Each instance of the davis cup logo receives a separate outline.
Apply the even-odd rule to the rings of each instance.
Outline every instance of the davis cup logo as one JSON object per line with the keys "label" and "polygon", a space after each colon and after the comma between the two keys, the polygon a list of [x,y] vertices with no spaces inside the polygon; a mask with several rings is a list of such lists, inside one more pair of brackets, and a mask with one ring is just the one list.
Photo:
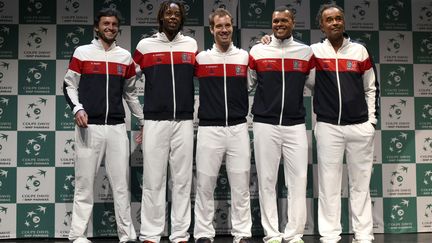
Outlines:
{"label": "davis cup logo", "polygon": [[420,81],[422,85],[432,87],[432,69],[429,71],[427,71],[423,72],[421,77],[421,81]]}
{"label": "davis cup logo", "polygon": [[152,2],[149,0],[141,0],[139,4],[138,11],[142,14],[146,14],[148,16],[152,15],[155,7],[153,2]]}
{"label": "davis cup logo", "polygon": [[419,49],[421,53],[427,55],[431,55],[432,53],[432,35],[429,35],[429,38],[425,38],[421,40]]}
{"label": "davis cup logo", "polygon": [[6,215],[7,213],[8,208],[3,206],[0,206],[0,226],[2,224],[3,220],[1,216],[2,214]]}
{"label": "davis cup logo", "polygon": [[427,204],[425,208],[425,211],[424,216],[427,218],[431,217],[432,219],[432,203],[428,204]]}
{"label": "davis cup logo", "polygon": [[3,179],[6,179],[8,174],[8,171],[1,169],[0,170],[0,191],[2,190],[4,183],[3,184]]}
{"label": "davis cup logo", "polygon": [[[4,73],[4,70],[8,70],[10,64],[6,62],[2,62],[4,61],[0,62],[0,85],[3,81]],[[0,43],[0,47],[1,49],[1,45]]]}
{"label": "davis cup logo", "polygon": [[39,14],[40,14],[41,10],[43,7],[43,3],[41,1],[35,0],[29,0],[26,9],[28,13]]}
{"label": "davis cup logo", "polygon": [[46,106],[47,101],[48,100],[40,97],[39,98],[37,101],[28,104],[26,114],[25,116],[30,119],[31,118],[36,120],[39,119],[43,111],[42,109]]}
{"label": "davis cup logo", "polygon": [[6,41],[7,37],[5,36],[9,36],[10,32],[10,28],[6,26],[4,26],[0,28],[0,48],[2,48],[6,43]]}
{"label": "davis cup logo", "polygon": [[267,2],[267,0],[259,0],[257,1],[250,1],[249,4],[248,9],[248,13],[247,13],[250,18],[256,19],[260,19],[263,12],[266,6]]}
{"label": "davis cup logo", "polygon": [[403,151],[407,141],[408,135],[407,133],[401,132],[396,136],[391,138],[390,144],[388,149],[391,153],[398,154],[402,152]]}
{"label": "davis cup logo", "polygon": [[213,10],[217,8],[222,8],[226,9],[227,7],[226,1],[220,0],[214,0],[213,3]]}
{"label": "davis cup logo", "polygon": [[392,119],[396,119],[397,120],[401,118],[403,111],[404,107],[406,107],[406,105],[407,101],[405,100],[400,99],[400,101],[396,103],[391,105],[390,107],[388,116]]}
{"label": "davis cup logo", "polygon": [[432,120],[432,105],[430,104],[425,104],[423,107],[421,116],[422,116],[423,119],[428,120]]}
{"label": "davis cup logo", "polygon": [[39,169],[35,174],[27,176],[27,180],[26,182],[25,189],[29,191],[35,192],[39,191],[41,184],[41,180],[46,177],[46,170],[43,170]]}
{"label": "davis cup logo", "polygon": [[390,71],[387,77],[387,81],[386,79],[387,84],[394,87],[398,87],[401,85],[402,77],[405,75],[406,69],[405,67],[400,66],[395,70]]}
{"label": "davis cup logo", "polygon": [[116,225],[116,221],[114,212],[110,211],[111,210],[106,210],[105,212],[104,210],[101,220],[100,224],[106,227],[114,228]]}
{"label": "davis cup logo", "polygon": [[65,146],[63,150],[63,153],[67,155],[69,155],[71,153],[75,152],[75,143],[74,139],[66,139]]}
{"label": "davis cup logo", "polygon": [[0,0],[0,13],[2,13],[4,9],[5,4],[3,0]]}
{"label": "davis cup logo", "polygon": [[402,14],[404,6],[404,3],[401,1],[397,0],[392,4],[387,6],[385,13],[385,18],[390,21],[397,21],[400,19],[400,15]]}
{"label": "davis cup logo", "polygon": [[65,0],[65,8],[66,12],[74,13],[74,14],[78,12],[79,10],[80,4],[80,0]]}
{"label": "davis cup logo", "polygon": [[429,5],[430,6],[426,5],[422,7],[421,6],[420,13],[418,15],[420,21],[425,22],[431,22],[432,20],[432,2],[430,2]]}
{"label": "davis cup logo", "polygon": [[7,134],[0,133],[0,154],[2,154],[3,146],[3,142],[7,142],[8,136]]}
{"label": "davis cup logo", "polygon": [[425,138],[422,149],[424,150],[422,151],[428,152],[432,152],[432,138],[430,137],[426,137],[428,138]]}
{"label": "davis cup logo", "polygon": [[104,190],[111,190],[111,186],[107,175],[105,175],[102,180],[101,188]]}
{"label": "davis cup logo", "polygon": [[25,153],[28,155],[39,156],[43,148],[43,145],[46,141],[47,135],[45,134],[39,133],[39,134],[37,137],[28,139],[27,142],[25,150]]}
{"label": "davis cup logo", "polygon": [[64,180],[63,187],[63,188],[66,192],[73,191],[75,187],[75,177],[72,175],[67,175]]}
{"label": "davis cup logo", "polygon": [[387,48],[386,46],[387,51],[393,53],[393,54],[397,54],[399,52],[402,45],[401,46],[401,41],[403,41],[405,37],[405,35],[399,33],[394,37],[390,38],[387,42]]}
{"label": "davis cup logo", "polygon": [[395,185],[399,187],[403,185],[404,177],[405,176],[407,175],[408,171],[408,167],[404,166],[400,166],[397,170],[392,172],[391,177],[390,183],[391,185]]}
{"label": "davis cup logo", "polygon": [[42,77],[43,79],[43,74],[45,74],[48,66],[48,64],[43,62],[40,62],[39,65],[32,67],[28,68],[27,76],[26,78],[26,82],[30,84],[36,84],[36,85],[40,84]]}
{"label": "davis cup logo", "polygon": [[428,171],[425,171],[423,179],[423,184],[426,186],[431,186],[432,184],[432,171],[430,170],[426,170]]}
{"label": "davis cup logo", "polygon": [[116,9],[117,9],[117,5],[114,0],[104,0],[104,5],[109,8]]}
{"label": "davis cup logo", "polygon": [[355,4],[353,8],[353,12],[352,16],[354,20],[364,20],[367,13],[367,10],[365,9],[369,8],[370,4],[370,1],[366,0],[361,3],[356,5]]}
{"label": "davis cup logo", "polygon": [[2,119],[3,115],[5,112],[9,102],[9,98],[1,97],[0,100],[0,119]]}
{"label": "davis cup logo", "polygon": [[215,211],[215,215],[214,222],[218,223],[216,224],[226,225],[228,222],[228,217],[229,217],[228,213],[231,206],[230,205],[227,201],[222,207],[218,207]]}
{"label": "davis cup logo", "polygon": [[43,220],[44,216],[46,213],[46,207],[40,206],[41,205],[38,206],[32,210],[27,212],[26,218],[24,222],[24,223],[27,228],[31,228],[36,229],[42,224],[43,224]]}
{"label": "davis cup logo", "polygon": [[39,29],[28,34],[27,39],[26,45],[31,48],[33,48],[37,49],[41,47],[43,43],[43,38],[47,36],[48,29],[44,27],[40,27]]}
{"label": "davis cup logo", "polygon": [[70,49],[74,49],[80,45],[82,44],[80,42],[85,33],[85,29],[82,27],[76,27],[73,32],[66,33],[66,36],[64,45],[65,47]]}
{"label": "davis cup logo", "polygon": [[406,211],[408,210],[409,205],[409,201],[404,199],[402,199],[401,202],[392,206],[392,209],[390,217],[392,221],[400,221],[404,220]]}
{"label": "davis cup logo", "polygon": [[66,211],[64,216],[63,223],[64,226],[69,226],[71,224],[72,218],[72,211]]}

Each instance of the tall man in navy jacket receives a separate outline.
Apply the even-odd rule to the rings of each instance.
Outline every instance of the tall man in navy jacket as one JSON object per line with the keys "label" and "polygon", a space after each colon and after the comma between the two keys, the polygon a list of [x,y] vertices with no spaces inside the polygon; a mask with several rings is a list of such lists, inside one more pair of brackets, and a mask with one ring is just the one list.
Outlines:
{"label": "tall man in navy jacket", "polygon": [[197,139],[196,169],[197,173],[197,191],[196,195],[194,236],[198,243],[211,243],[216,234],[212,223],[214,215],[214,199],[213,195],[217,179],[222,162],[225,156],[227,174],[231,188],[231,216],[233,243],[247,243],[251,234],[252,222],[251,218],[249,185],[250,173],[250,144],[246,117],[248,113],[248,87],[247,76],[248,52],[235,47],[232,42],[233,26],[233,20],[231,14],[226,9],[216,9],[209,17],[210,30],[214,38],[215,43],[211,49],[198,54],[196,58],[196,75],[199,80],[200,103],[198,112],[199,124]]}
{"label": "tall man in navy jacket", "polygon": [[191,205],[190,196],[192,180],[193,150],[193,134],[194,86],[193,81],[195,57],[197,50],[197,44],[195,40],[189,37],[182,35],[181,30],[185,20],[185,12],[183,3],[169,0],[162,3],[158,12],[159,32],[151,37],[141,40],[138,44],[133,58],[140,68],[145,79],[144,96],[144,125],[141,135],[137,139],[139,143],[142,138],[143,160],[143,190],[142,195],[140,240],[146,242],[159,242],[165,226],[166,194],[167,169],[169,164],[172,186],[171,229],[170,242],[188,242],[189,236],[187,231],[190,225],[191,217]]}

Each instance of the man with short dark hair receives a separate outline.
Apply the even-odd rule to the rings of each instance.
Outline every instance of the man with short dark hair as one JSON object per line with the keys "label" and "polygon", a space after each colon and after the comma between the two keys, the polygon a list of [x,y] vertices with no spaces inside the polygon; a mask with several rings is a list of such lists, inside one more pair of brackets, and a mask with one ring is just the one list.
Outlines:
{"label": "man with short dark hair", "polygon": [[199,53],[196,58],[196,75],[199,80],[199,94],[200,104],[198,112],[199,124],[197,139],[196,166],[197,178],[197,188],[195,206],[195,217],[194,236],[197,243],[211,243],[215,236],[215,230],[213,225],[214,211],[214,192],[220,168],[224,157],[226,162],[226,168],[231,190],[231,216],[233,243],[246,243],[250,242],[252,222],[250,208],[249,182],[250,178],[250,141],[246,119],[248,112],[248,87],[247,74],[248,56],[247,52],[234,46],[232,42],[233,26],[233,20],[231,14],[226,9],[217,9],[209,15],[210,30],[214,38],[215,43],[212,49]]}
{"label": "man with short dark hair", "polygon": [[[279,243],[284,240],[290,243],[298,243],[303,242],[302,238],[306,219],[306,195],[308,152],[308,143],[305,122],[305,109],[303,103],[303,97],[304,87],[310,71],[314,69],[313,54],[310,47],[294,40],[292,34],[295,22],[293,11],[285,6],[275,8],[272,17],[272,27],[273,33],[270,44],[258,44],[251,48],[249,62],[251,83],[256,89],[252,110],[253,118],[254,147],[258,180],[261,221],[265,233],[264,242],[269,243]],[[281,157],[283,160],[285,183],[288,190],[287,201],[288,220],[283,233],[279,232],[279,222],[277,209],[276,186]]]}
{"label": "man with short dark hair", "polygon": [[144,93],[144,125],[141,135],[137,137],[137,143],[142,141],[143,157],[143,187],[141,207],[141,219],[140,240],[144,242],[159,242],[165,227],[166,193],[167,170],[169,165],[172,188],[171,223],[171,230],[170,241],[175,243],[188,241],[189,237],[188,231],[191,219],[191,202],[190,197],[192,181],[193,149],[193,133],[194,89],[193,81],[195,57],[197,50],[197,44],[195,40],[189,37],[182,35],[181,30],[185,20],[185,11],[182,2],[169,0],[162,3],[158,12],[159,32],[151,37],[141,40],[138,44],[133,58],[140,67],[142,74],[145,78]]}
{"label": "man with short dark hair", "polygon": [[68,239],[76,243],[89,243],[86,233],[94,202],[93,187],[95,178],[102,160],[104,159],[106,171],[113,191],[114,205],[118,236],[121,242],[136,242],[136,233],[131,219],[129,177],[129,143],[124,119],[125,115],[122,98],[126,101],[133,115],[143,124],[143,115],[135,87],[135,65],[129,52],[116,45],[115,41],[119,31],[120,13],[114,9],[105,9],[98,12],[94,24],[95,38],[91,44],[81,46],[76,49],[70,61],[68,70],[64,79],[64,95],[75,116],[75,142],[76,146],[75,163],[75,189],[71,227]]}
{"label": "man with short dark hair", "polygon": [[335,243],[340,241],[342,229],[340,221],[341,213],[341,190],[343,167],[343,158],[345,153],[349,183],[349,201],[351,212],[354,235],[353,243],[371,243],[373,239],[373,226],[372,207],[369,189],[373,162],[374,135],[377,122],[379,102],[379,90],[376,72],[373,61],[366,48],[359,43],[353,42],[345,33],[344,10],[336,4],[323,4],[318,12],[317,19],[321,30],[327,38],[311,46],[316,58],[316,73],[313,102],[317,120],[314,131],[317,143],[318,171],[318,189],[319,193],[318,208],[318,226],[322,243]]}

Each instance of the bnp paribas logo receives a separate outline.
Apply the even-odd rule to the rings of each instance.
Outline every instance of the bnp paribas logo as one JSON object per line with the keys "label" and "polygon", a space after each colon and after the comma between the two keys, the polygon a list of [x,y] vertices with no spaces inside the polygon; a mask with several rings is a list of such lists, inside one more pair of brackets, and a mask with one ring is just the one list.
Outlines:
{"label": "bnp paribas logo", "polygon": [[426,121],[432,121],[432,104],[426,103],[428,104],[424,104],[421,112],[421,117]]}
{"label": "bnp paribas logo", "polygon": [[9,39],[10,31],[10,27],[6,26],[2,26],[1,28],[0,26],[0,48],[1,48],[6,45],[7,41],[11,41]]}
{"label": "bnp paribas logo", "polygon": [[424,141],[422,146],[422,150],[425,152],[427,152],[432,153],[432,137],[427,137],[423,139],[425,140]]}
{"label": "bnp paribas logo", "polygon": [[65,7],[64,7],[66,12],[75,14],[79,12],[80,8],[80,0],[65,0]]}
{"label": "bnp paribas logo", "polygon": [[391,87],[398,87],[400,86],[404,76],[405,76],[406,70],[406,68],[402,66],[397,66],[396,69],[393,70],[389,72],[385,82]]}
{"label": "bnp paribas logo", "polygon": [[27,108],[25,112],[25,117],[28,119],[34,120],[38,120],[43,114],[45,110],[45,108],[47,104],[47,99],[40,97],[35,100],[31,101],[33,102],[27,104]]}
{"label": "bnp paribas logo", "polygon": [[429,187],[432,188],[432,170],[428,170],[424,171],[423,175],[422,182],[425,187]]}
{"label": "bnp paribas logo", "polygon": [[[6,70],[10,69],[9,68],[10,63],[3,61],[1,61],[0,64],[0,83],[1,85],[4,81],[4,79],[3,79],[5,75]],[[0,38],[0,42],[1,44],[1,40]],[[1,49],[1,45],[0,43],[0,47]]]}
{"label": "bnp paribas logo", "polygon": [[392,137],[389,143],[388,150],[391,154],[401,154],[405,149],[406,145],[408,141],[408,133],[403,132],[399,132],[399,133]]}
{"label": "bnp paribas logo", "polygon": [[404,220],[406,218],[407,214],[408,210],[409,212],[410,201],[405,199],[402,199],[398,202],[393,204],[392,207],[391,211],[390,216],[391,221],[399,222]]}
{"label": "bnp paribas logo", "polygon": [[408,171],[408,167],[406,166],[399,166],[397,169],[391,172],[390,184],[393,186],[400,187],[403,185],[406,175],[407,177]]}
{"label": "bnp paribas logo", "polygon": [[267,4],[267,0],[257,0],[253,1],[249,1],[247,14],[250,19],[259,19],[261,18],[263,13],[265,10]]}
{"label": "bnp paribas logo", "polygon": [[370,1],[366,0],[353,5],[355,6],[353,6],[352,18],[357,21],[361,21],[365,20],[367,13],[368,10],[370,6]]}
{"label": "bnp paribas logo", "polygon": [[63,153],[65,156],[68,155],[73,154],[75,151],[75,140],[72,138],[68,138],[70,139],[66,139],[63,149]]}
{"label": "bnp paribas logo", "polygon": [[65,192],[69,192],[74,191],[75,185],[75,179],[74,175],[68,174],[70,175],[66,175],[63,182],[63,186],[62,187]]}
{"label": "bnp paribas logo", "polygon": [[431,221],[432,219],[432,203],[430,203],[426,205],[424,209],[424,217],[429,218]]}
{"label": "bnp paribas logo", "polygon": [[44,149],[44,145],[46,142],[47,138],[47,134],[41,133],[40,133],[35,137],[29,138],[27,141],[26,147],[25,148],[25,152],[27,156],[34,156],[36,157],[40,155]]}
{"label": "bnp paribas logo", "polygon": [[229,202],[230,201],[219,201],[219,202],[215,211],[214,223],[218,226],[220,226],[216,228],[226,227],[229,223],[230,225],[229,218],[229,214],[231,206]]}
{"label": "bnp paribas logo", "polygon": [[27,34],[26,40],[26,44],[29,48],[33,49],[37,49],[41,47],[44,43],[44,39],[47,37],[48,33],[48,28],[47,28],[40,26],[40,27]]}
{"label": "bnp paribas logo", "polygon": [[24,224],[26,228],[33,229],[37,229],[42,224],[44,224],[44,216],[45,218],[47,208],[44,206],[39,205],[31,209],[26,212],[26,217],[24,221]]}
{"label": "bnp paribas logo", "polygon": [[390,54],[398,54],[400,51],[402,46],[401,44],[404,40],[405,39],[405,35],[401,33],[397,33],[397,34],[393,36],[387,40],[386,49]]}
{"label": "bnp paribas logo", "polygon": [[387,19],[389,21],[399,21],[403,12],[404,12],[404,2],[398,0],[394,2],[386,7],[385,12],[385,19]]}
{"label": "bnp paribas logo", "polygon": [[402,117],[404,109],[406,108],[407,102],[406,100],[400,99],[399,101],[395,103],[390,105],[389,110],[388,117],[393,120],[398,120]]}
{"label": "bnp paribas logo", "polygon": [[25,185],[25,189],[30,192],[38,192],[40,189],[46,177],[47,170],[38,169],[35,173],[28,175],[26,181]]}

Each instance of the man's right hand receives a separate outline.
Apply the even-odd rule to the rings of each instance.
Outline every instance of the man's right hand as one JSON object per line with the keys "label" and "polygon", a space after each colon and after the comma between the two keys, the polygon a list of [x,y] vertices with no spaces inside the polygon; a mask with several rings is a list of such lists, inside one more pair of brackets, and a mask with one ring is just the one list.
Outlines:
{"label": "man's right hand", "polygon": [[88,118],[88,117],[87,113],[83,110],[80,110],[76,112],[75,117],[75,122],[78,126],[83,128],[87,128]]}
{"label": "man's right hand", "polygon": [[266,45],[270,44],[271,40],[271,36],[266,34],[267,35],[262,36],[260,41],[261,43]]}

